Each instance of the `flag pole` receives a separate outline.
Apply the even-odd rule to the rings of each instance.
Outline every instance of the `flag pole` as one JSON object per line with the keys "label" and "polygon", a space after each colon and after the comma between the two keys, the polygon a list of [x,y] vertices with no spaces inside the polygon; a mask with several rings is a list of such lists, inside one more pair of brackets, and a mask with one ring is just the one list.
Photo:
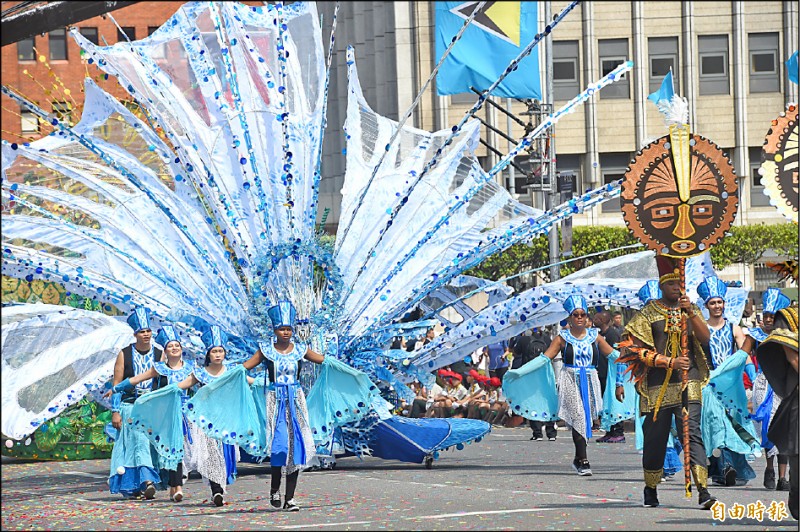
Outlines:
{"label": "flag pole", "polygon": [[[554,188],[555,182],[555,135],[553,129],[548,133],[549,145],[544,155],[547,159],[548,188],[543,187],[544,202],[545,210],[549,210],[553,207],[555,192]],[[546,91],[546,102],[549,107],[549,112],[552,113],[554,108],[553,57],[553,41],[552,32],[546,36],[545,45]],[[557,262],[560,254],[558,235],[559,223],[552,225],[548,235],[549,249],[549,261],[552,265]],[[544,5],[544,23],[545,27],[550,24],[552,13],[551,0],[545,0]],[[550,282],[560,279],[560,270],[557,265],[550,268]],[[544,172],[542,172],[542,182],[544,182]]]}

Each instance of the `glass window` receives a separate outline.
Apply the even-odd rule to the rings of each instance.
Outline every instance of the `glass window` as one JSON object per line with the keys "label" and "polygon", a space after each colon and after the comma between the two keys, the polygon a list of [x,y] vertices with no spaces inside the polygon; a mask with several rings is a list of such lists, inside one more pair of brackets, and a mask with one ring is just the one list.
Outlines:
{"label": "glass window", "polygon": [[[605,76],[627,60],[628,58],[628,39],[602,39],[598,41],[600,76]],[[599,93],[601,99],[630,99],[630,88],[628,76],[623,74],[617,82],[607,86]]]}
{"label": "glass window", "polygon": [[761,163],[761,155],[762,149],[759,147],[751,147],[749,150],[750,174],[750,207],[766,207],[770,205],[768,197],[764,191],[764,187],[761,183],[761,176],[759,170]]}
{"label": "glass window", "polygon": [[72,105],[68,102],[62,101],[52,102],[52,109],[53,113],[59,120],[64,122],[71,123],[72,114]]}
{"label": "glass window", "polygon": [[95,27],[80,27],[79,30],[82,36],[95,45],[99,45],[98,29]]}
{"label": "glass window", "polygon": [[119,29],[117,31],[117,38],[118,42],[127,42],[128,40],[132,41],[136,40],[136,36],[135,27],[121,27],[122,31],[121,33]]}
{"label": "glass window", "polygon": [[698,54],[700,66],[699,85],[699,95],[730,94],[730,88],[728,62],[728,35],[708,35],[706,36],[698,36]]}
{"label": "glass window", "polygon": [[38,118],[35,113],[27,109],[20,109],[21,121],[21,132],[24,134],[37,134],[40,132]]}
{"label": "glass window", "polygon": [[36,54],[34,49],[35,45],[35,37],[31,37],[17,42],[18,61],[36,61]]}
{"label": "glass window", "polygon": [[769,33],[754,33],[748,34],[749,56],[750,63],[749,68],[749,87],[751,93],[780,92],[781,85],[780,74],[778,36],[777,32]]}
{"label": "glass window", "polygon": [[669,71],[672,70],[673,82],[676,93],[680,93],[678,37],[655,37],[648,39],[649,70],[649,93],[655,92],[659,89],[664,78]]}
{"label": "glass window", "polygon": [[68,58],[67,54],[66,31],[62,28],[49,32],[49,54],[51,60],[65,60]]}
{"label": "glass window", "polygon": [[[619,152],[617,153],[603,153],[599,154],[599,160],[603,184],[609,184],[624,178],[625,173],[631,159],[631,153]],[[608,200],[602,204],[601,208],[603,213],[617,213],[621,211],[621,205],[618,197],[613,199]]]}
{"label": "glass window", "polygon": [[578,40],[573,41],[553,41],[553,89],[554,93],[553,97],[555,101],[568,101],[580,93],[579,52]]}
{"label": "glass window", "polygon": [[148,26],[148,36],[152,35],[157,29],[158,31],[159,26]]}

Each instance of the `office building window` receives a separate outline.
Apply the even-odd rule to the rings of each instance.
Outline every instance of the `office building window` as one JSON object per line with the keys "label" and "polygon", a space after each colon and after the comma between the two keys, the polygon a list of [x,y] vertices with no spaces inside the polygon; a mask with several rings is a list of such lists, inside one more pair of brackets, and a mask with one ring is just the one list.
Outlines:
{"label": "office building window", "polygon": [[95,45],[99,45],[98,31],[97,27],[80,27],[79,30],[82,36]]}
{"label": "office building window", "polygon": [[31,37],[17,42],[18,57],[18,61],[36,61],[36,54],[34,49],[35,45],[35,37]]}
{"label": "office building window", "polygon": [[157,29],[158,31],[159,26],[148,26],[148,36],[152,35]]}
{"label": "office building window", "polygon": [[67,54],[66,31],[62,28],[49,32],[49,52],[50,60],[67,60]]}
{"label": "office building window", "polygon": [[749,85],[751,93],[780,92],[780,80],[778,32],[769,33],[752,33],[748,34],[749,54]]}
{"label": "office building window", "polygon": [[579,48],[578,41],[553,41],[553,88],[555,101],[567,101],[573,98],[580,92],[579,59]]}
{"label": "office building window", "polygon": [[762,147],[749,147],[749,154],[750,182],[750,207],[766,207],[770,205],[768,196],[767,196],[761,183],[761,176],[759,170],[761,163],[761,157]]}
{"label": "office building window", "polygon": [[[631,153],[610,153],[600,154],[600,165],[603,184],[609,184],[624,178],[626,170],[630,163],[631,157]],[[603,203],[601,207],[603,213],[617,213],[621,211],[621,206],[619,198],[614,198]]]}
{"label": "office building window", "polygon": [[119,29],[117,31],[117,36],[118,42],[127,42],[128,40],[132,41],[136,40],[136,34],[135,27],[121,27],[122,31],[121,33]]}
{"label": "office building window", "polygon": [[652,93],[659,89],[664,78],[669,71],[672,70],[674,88],[676,93],[680,93],[678,53],[678,37],[657,37],[648,39],[649,71],[649,92]]}
{"label": "office building window", "polygon": [[729,72],[728,65],[728,36],[723,34],[718,36],[698,36],[698,47],[700,72],[699,79],[699,95],[705,95],[730,94]]}
{"label": "office building window", "polygon": [[20,109],[21,123],[21,130],[22,134],[28,135],[37,134],[40,132],[38,119],[35,113],[25,108]]}
{"label": "office building window", "polygon": [[53,113],[59,120],[67,123],[71,123],[72,115],[72,107],[70,103],[65,101],[57,101],[52,103],[52,109]]}
{"label": "office building window", "polygon": [[[618,66],[628,60],[628,39],[600,39],[598,43],[600,72],[600,76],[606,76]],[[630,88],[628,74],[623,74],[619,81],[605,87],[600,93],[600,99],[630,99]]]}

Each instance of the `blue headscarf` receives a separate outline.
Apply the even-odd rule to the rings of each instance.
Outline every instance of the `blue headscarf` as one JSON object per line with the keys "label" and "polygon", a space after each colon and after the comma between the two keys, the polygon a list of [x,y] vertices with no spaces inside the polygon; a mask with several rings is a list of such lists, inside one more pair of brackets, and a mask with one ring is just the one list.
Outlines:
{"label": "blue headscarf", "polygon": [[163,325],[161,329],[159,329],[158,333],[155,339],[155,342],[165,348],[168,343],[172,341],[180,342],[180,338],[176,330],[173,325],[166,324],[168,325]]}
{"label": "blue headscarf", "polygon": [[641,287],[637,293],[637,295],[643,304],[647,304],[651,300],[657,299],[661,299],[663,294],[660,288],[660,284],[659,280],[650,280]]}
{"label": "blue headscarf", "polygon": [[698,294],[706,304],[713,298],[720,298],[724,300],[727,290],[727,285],[725,282],[714,276],[708,276],[698,285],[697,290]]}
{"label": "blue headscarf", "polygon": [[130,327],[134,330],[134,334],[144,330],[151,329],[150,321],[147,309],[143,307],[138,307],[126,320]]}
{"label": "blue headscarf", "polygon": [[567,313],[571,315],[574,310],[579,308],[584,310],[584,311],[588,312],[588,305],[586,300],[583,296],[579,295],[571,295],[564,301],[563,306]]}
{"label": "blue headscarf", "polygon": [[764,293],[762,298],[763,306],[763,312],[774,314],[780,310],[789,307],[791,303],[791,300],[777,288],[768,288]]}
{"label": "blue headscarf", "polygon": [[286,326],[290,327],[294,329],[296,322],[296,311],[293,305],[289,300],[280,302],[276,305],[267,310],[267,314],[272,323],[273,329]]}

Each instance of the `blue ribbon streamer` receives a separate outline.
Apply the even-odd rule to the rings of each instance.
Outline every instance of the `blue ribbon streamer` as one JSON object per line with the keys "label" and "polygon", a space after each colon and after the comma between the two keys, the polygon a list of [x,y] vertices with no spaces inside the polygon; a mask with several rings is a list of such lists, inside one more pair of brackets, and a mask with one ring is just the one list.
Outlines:
{"label": "blue ribbon streamer", "polygon": [[767,390],[768,390],[764,400],[753,415],[753,419],[761,422],[761,446],[768,450],[775,446],[767,437],[773,402],[774,394],[772,387],[768,386]]}
{"label": "blue ribbon streamer", "polygon": [[579,387],[584,410],[586,429],[586,437],[587,441],[592,438],[592,427],[591,410],[589,402],[588,389],[588,382],[587,367],[564,364],[565,367],[576,368],[579,370]]}
{"label": "blue ribbon streamer", "polygon": [[287,466],[288,448],[288,428],[286,416],[286,406],[288,402],[292,425],[294,446],[293,451],[293,459],[294,465],[302,465],[306,463],[305,447],[302,432],[297,417],[295,402],[295,390],[299,384],[282,384],[274,383],[277,403],[277,414],[276,424],[272,441],[272,449],[270,461],[272,466]]}

